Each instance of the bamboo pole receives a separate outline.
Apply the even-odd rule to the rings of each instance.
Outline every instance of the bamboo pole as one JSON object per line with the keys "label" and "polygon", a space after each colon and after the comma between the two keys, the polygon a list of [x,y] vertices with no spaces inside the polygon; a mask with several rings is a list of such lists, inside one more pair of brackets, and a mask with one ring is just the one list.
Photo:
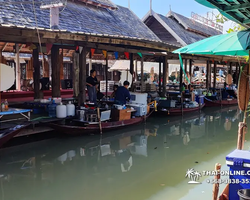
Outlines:
{"label": "bamboo pole", "polygon": [[217,200],[219,191],[219,183],[218,183],[220,178],[220,174],[221,166],[219,163],[216,163],[215,166],[215,171],[217,172],[217,176],[216,174],[214,178],[215,180],[215,184],[213,184],[213,200]]}
{"label": "bamboo pole", "polygon": [[97,107],[97,114],[99,125],[100,130],[100,134],[102,134],[102,128],[100,114],[100,109],[101,108]]}

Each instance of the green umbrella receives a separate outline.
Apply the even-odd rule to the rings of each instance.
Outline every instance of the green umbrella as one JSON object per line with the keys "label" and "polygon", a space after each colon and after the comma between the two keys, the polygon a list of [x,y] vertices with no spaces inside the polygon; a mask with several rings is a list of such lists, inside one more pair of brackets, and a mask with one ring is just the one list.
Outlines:
{"label": "green umbrella", "polygon": [[235,32],[228,34],[224,34],[211,37],[205,39],[178,49],[174,51],[174,53],[183,54],[193,54],[208,55],[212,55],[233,56],[249,56],[250,44],[250,30],[244,30],[246,31]]}

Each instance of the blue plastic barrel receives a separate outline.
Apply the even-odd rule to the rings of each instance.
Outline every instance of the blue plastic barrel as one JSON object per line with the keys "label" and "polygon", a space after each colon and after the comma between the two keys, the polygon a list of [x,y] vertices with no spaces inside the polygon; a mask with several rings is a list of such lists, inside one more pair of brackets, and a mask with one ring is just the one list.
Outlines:
{"label": "blue plastic barrel", "polygon": [[52,104],[51,103],[48,107],[49,117],[55,118],[56,116],[56,109],[57,105],[53,99]]}

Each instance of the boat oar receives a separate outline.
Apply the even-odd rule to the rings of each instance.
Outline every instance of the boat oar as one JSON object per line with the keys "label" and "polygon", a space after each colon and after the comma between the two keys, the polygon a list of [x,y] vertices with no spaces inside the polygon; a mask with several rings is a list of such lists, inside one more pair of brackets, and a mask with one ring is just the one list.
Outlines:
{"label": "boat oar", "polygon": [[238,134],[237,149],[242,150],[244,147],[245,135],[247,128],[246,120],[247,116],[247,111],[249,100],[250,95],[249,86],[249,74],[250,70],[249,69],[250,65],[248,66],[244,66],[244,67],[241,71],[239,83],[238,92],[238,105],[240,110],[244,112],[244,118],[243,122],[240,122],[239,125]]}
{"label": "boat oar", "polygon": [[100,134],[102,134],[102,128],[100,114],[100,109],[101,108],[97,107],[97,114],[99,125],[100,130]]}
{"label": "boat oar", "polygon": [[[214,183],[213,186],[213,200],[217,200],[219,191],[219,183]],[[215,182],[219,182],[220,176],[221,165],[217,163],[215,165],[215,170],[217,173],[215,176]]]}

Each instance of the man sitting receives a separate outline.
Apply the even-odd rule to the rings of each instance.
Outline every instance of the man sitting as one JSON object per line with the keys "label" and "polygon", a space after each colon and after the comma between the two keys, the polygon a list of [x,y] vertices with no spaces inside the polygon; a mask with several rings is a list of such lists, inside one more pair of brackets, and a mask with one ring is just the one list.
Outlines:
{"label": "man sitting", "polygon": [[130,94],[128,88],[130,84],[128,81],[124,81],[123,86],[118,87],[117,92],[116,90],[115,100],[115,104],[124,105],[125,105],[127,101],[129,101],[131,97],[130,98]]}

